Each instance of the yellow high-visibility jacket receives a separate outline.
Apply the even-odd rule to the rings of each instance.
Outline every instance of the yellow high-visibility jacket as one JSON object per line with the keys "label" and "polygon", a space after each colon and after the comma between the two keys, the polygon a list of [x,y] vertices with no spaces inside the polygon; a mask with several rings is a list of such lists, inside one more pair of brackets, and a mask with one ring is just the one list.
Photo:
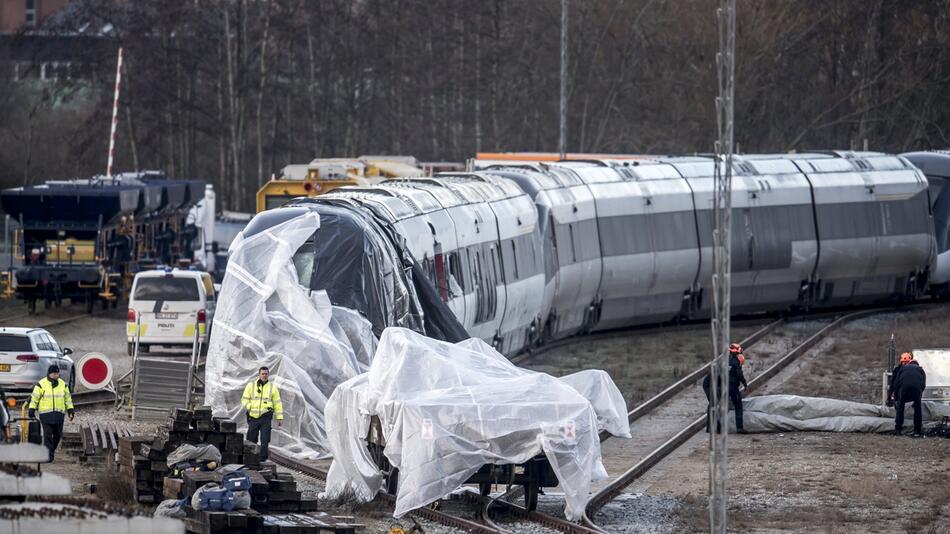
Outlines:
{"label": "yellow high-visibility jacket", "polygon": [[259,418],[265,414],[271,409],[273,409],[276,420],[283,420],[283,409],[278,388],[270,381],[266,382],[263,386],[259,385],[258,380],[254,380],[246,385],[242,398],[242,404],[245,409],[252,418]]}
{"label": "yellow high-visibility jacket", "polygon": [[70,392],[63,379],[59,379],[56,387],[54,387],[48,378],[42,378],[34,387],[29,405],[29,409],[35,409],[41,414],[52,412],[59,412],[64,413],[73,409],[73,405]]}

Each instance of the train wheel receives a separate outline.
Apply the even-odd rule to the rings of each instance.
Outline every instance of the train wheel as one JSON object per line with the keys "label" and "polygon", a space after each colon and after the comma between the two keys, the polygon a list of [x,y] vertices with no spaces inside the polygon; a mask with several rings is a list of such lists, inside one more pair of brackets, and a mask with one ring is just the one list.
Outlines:
{"label": "train wheel", "polygon": [[492,486],[491,482],[479,482],[479,492],[481,496],[486,496],[490,495]]}

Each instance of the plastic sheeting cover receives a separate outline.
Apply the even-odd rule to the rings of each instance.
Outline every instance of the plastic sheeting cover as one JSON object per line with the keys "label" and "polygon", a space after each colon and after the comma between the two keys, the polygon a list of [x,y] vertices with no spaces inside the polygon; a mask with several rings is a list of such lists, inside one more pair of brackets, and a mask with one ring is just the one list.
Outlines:
{"label": "plastic sheeting cover", "polygon": [[353,311],[331,306],[324,291],[311,291],[300,284],[292,260],[293,255],[319,227],[319,215],[302,211],[268,228],[254,228],[253,232],[245,231],[234,240],[229,251],[230,259],[219,296],[207,358],[205,382],[207,401],[216,416],[229,418],[246,428],[246,421],[240,399],[245,385],[256,378],[260,366],[269,366],[272,380],[280,390],[285,418],[281,427],[274,426],[271,446],[283,453],[298,458],[326,457],[329,452],[323,414],[327,399],[337,385],[365,371],[376,346],[370,323]]}
{"label": "plastic sheeting cover", "polygon": [[[895,408],[835,399],[786,395],[768,395],[743,399],[743,425],[747,432],[773,432],[808,431],[882,433],[894,431]],[[938,421],[950,414],[950,406],[931,402],[922,402],[922,421]],[[912,404],[905,405],[905,428],[912,428],[913,416]],[[728,418],[730,430],[734,430],[734,416]]]}
{"label": "plastic sheeting cover", "polygon": [[395,517],[437,500],[459,487],[484,464],[519,464],[543,453],[549,460],[565,492],[566,516],[574,521],[582,516],[588,497],[591,481],[605,477],[598,432],[602,428],[625,437],[630,437],[625,402],[606,372],[579,372],[565,380],[519,368],[478,338],[453,344],[434,340],[403,328],[385,329],[369,372],[343,383],[335,390],[327,407],[327,426],[334,458],[328,477],[326,497],[333,498],[351,494],[361,501],[369,501],[380,489],[381,477],[367,450],[365,439],[372,415],[380,417],[387,458],[400,472]]}

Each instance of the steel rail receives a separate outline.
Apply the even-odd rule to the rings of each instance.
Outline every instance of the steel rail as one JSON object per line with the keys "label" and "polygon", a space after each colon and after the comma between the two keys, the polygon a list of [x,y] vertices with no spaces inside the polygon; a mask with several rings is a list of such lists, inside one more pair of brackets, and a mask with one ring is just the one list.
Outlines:
{"label": "steel rail", "polygon": [[[658,463],[678,448],[705,427],[707,416],[703,415],[685,427],[590,498],[582,522],[589,527],[596,528],[596,524],[591,519],[601,508],[622,492],[627,487],[642,476]],[[751,391],[764,384],[793,361],[816,345],[831,333],[850,321],[876,314],[897,310],[893,308],[877,308],[855,311],[840,316],[798,345],[748,383],[747,391]],[[709,363],[704,367],[708,370]]]}
{"label": "steel rail", "polygon": [[[443,525],[461,529],[470,532],[482,534],[503,534],[507,531],[488,524],[459,517],[443,512],[424,507],[413,510],[409,513]],[[270,459],[276,463],[326,482],[328,472],[323,469],[286,456],[274,451],[270,451]],[[376,496],[394,508],[396,496],[381,492]]]}

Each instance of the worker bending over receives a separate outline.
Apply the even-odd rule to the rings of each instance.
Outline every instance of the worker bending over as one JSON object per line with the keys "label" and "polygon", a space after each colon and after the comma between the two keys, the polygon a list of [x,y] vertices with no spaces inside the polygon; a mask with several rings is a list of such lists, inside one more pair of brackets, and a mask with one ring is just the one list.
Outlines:
{"label": "worker bending over", "polygon": [[926,375],[924,371],[915,360],[910,360],[908,364],[902,367],[894,380],[895,402],[895,435],[901,435],[904,422],[904,411],[906,403],[913,403],[914,415],[914,430],[913,437],[922,437],[922,424],[921,401],[923,392],[926,387]]}
{"label": "worker bending over", "polygon": [[262,461],[268,460],[268,448],[271,436],[272,420],[276,419],[279,427],[283,418],[283,409],[278,388],[273,383],[269,382],[269,368],[265,366],[259,369],[259,378],[247,384],[244,390],[242,398],[242,404],[246,412],[248,427],[246,439],[252,442],[257,443],[260,434],[260,457]]}

